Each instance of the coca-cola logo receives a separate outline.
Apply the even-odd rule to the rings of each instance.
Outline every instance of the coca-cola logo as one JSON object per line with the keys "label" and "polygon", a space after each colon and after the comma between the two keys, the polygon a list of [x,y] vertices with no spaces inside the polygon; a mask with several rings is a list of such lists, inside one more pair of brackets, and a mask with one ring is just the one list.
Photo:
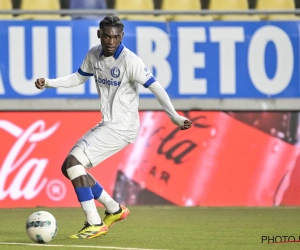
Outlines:
{"label": "coca-cola logo", "polygon": [[[49,128],[46,128],[46,123],[42,120],[38,120],[32,123],[28,128],[24,129],[9,121],[5,120],[0,120],[0,128],[16,138],[16,141],[15,141],[4,159],[0,169],[0,200],[3,200],[9,196],[12,200],[16,200],[23,198],[27,200],[31,200],[35,197],[45,188],[47,194],[50,199],[55,201],[63,199],[66,193],[66,188],[63,182],[59,180],[50,180],[46,177],[43,176],[44,172],[48,165],[49,159],[47,158],[38,158],[32,157],[32,152],[38,145],[38,143],[48,138],[56,131],[61,122],[57,122]],[[9,183],[7,179],[11,180]]]}
{"label": "coca-cola logo", "polygon": [[[178,140],[174,140],[175,136],[182,130],[177,127],[169,133],[165,137],[161,139],[161,142],[157,150],[157,153],[165,156],[167,160],[172,160],[176,164],[180,164],[184,163],[184,158],[188,156],[190,153],[196,149],[199,143],[198,139],[192,137]],[[207,122],[207,118],[204,114],[196,117],[190,117],[189,112],[185,112],[184,115],[193,122],[193,129],[207,129],[213,126]],[[152,134],[155,135],[158,130],[157,130]]]}

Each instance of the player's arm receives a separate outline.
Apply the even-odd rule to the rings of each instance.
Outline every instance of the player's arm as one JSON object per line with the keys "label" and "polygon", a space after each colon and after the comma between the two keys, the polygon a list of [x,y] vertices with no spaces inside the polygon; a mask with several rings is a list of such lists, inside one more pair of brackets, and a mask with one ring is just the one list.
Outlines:
{"label": "player's arm", "polygon": [[41,89],[41,90],[45,88],[56,88],[61,87],[68,88],[77,86],[82,84],[86,82],[90,76],[93,76],[93,67],[92,67],[90,59],[93,54],[94,50],[98,48],[94,47],[90,49],[86,56],[77,72],[67,76],[59,78],[53,79],[44,78],[40,78],[35,81],[35,84],[36,88]]}
{"label": "player's arm", "polygon": [[156,81],[151,72],[147,69],[142,61],[139,57],[133,57],[130,61],[128,65],[129,78],[134,81],[138,82],[144,86],[144,87],[149,89],[156,97],[158,101],[173,123],[180,127],[182,129],[190,129],[192,122],[188,119],[184,117],[179,115],[175,110],[168,95],[161,85]]}
{"label": "player's arm", "polygon": [[51,88],[63,87],[68,88],[77,86],[82,84],[89,78],[86,76],[82,76],[77,72],[68,76],[60,78],[55,79],[41,78],[37,79],[35,83],[35,85],[38,89]]}
{"label": "player's arm", "polygon": [[164,110],[170,118],[173,123],[179,126],[182,130],[191,128],[192,123],[193,122],[184,117],[179,115],[175,110],[168,95],[164,89],[157,80],[155,82],[151,84],[148,88],[156,97],[156,98]]}

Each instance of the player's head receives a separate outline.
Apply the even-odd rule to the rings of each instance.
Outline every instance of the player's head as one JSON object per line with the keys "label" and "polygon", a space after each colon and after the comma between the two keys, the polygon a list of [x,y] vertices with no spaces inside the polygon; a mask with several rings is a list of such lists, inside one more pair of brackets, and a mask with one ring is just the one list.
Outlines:
{"label": "player's head", "polygon": [[100,23],[98,33],[97,31],[98,38],[100,38],[104,53],[105,56],[113,56],[123,38],[124,34],[123,30],[124,26],[119,17],[112,15],[109,16],[106,16]]}

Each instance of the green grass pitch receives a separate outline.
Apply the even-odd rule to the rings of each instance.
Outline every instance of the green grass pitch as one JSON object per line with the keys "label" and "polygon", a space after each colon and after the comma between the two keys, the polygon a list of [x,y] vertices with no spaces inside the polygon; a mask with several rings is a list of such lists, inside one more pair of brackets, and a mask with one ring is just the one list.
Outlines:
{"label": "green grass pitch", "polygon": [[[84,214],[80,208],[50,208],[18,209],[0,209],[0,249],[18,250],[39,249],[57,250],[70,249],[76,250],[85,249],[106,249],[129,250],[150,249],[211,250],[230,250],[237,249],[241,250],[272,249],[300,249],[300,242],[270,244],[266,242],[262,243],[262,236],[294,236],[298,241],[300,236],[300,207],[247,208],[241,207],[236,208],[228,207],[191,207],[187,208],[181,207],[138,206],[129,208],[132,213],[127,220],[115,224],[109,231],[107,235],[99,238],[86,240],[80,239],[68,239],[68,235],[76,232],[83,226]],[[46,244],[38,244],[31,241],[27,236],[25,230],[25,221],[32,212],[43,210],[50,212],[56,217],[58,224],[58,233],[52,241]],[[103,216],[105,210],[99,207],[99,212]]]}

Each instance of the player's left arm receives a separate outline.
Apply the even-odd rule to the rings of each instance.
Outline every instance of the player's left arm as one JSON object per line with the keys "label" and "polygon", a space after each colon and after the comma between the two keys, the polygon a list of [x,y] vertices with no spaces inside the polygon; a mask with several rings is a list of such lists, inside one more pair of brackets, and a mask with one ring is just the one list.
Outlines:
{"label": "player's left arm", "polygon": [[143,62],[139,57],[136,56],[131,58],[131,59],[128,63],[127,69],[129,77],[132,81],[138,82],[146,88],[148,88],[156,97],[158,101],[173,123],[178,126],[183,130],[191,128],[192,121],[184,117],[179,115],[175,110],[167,93],[166,92],[152,74],[145,66]]}
{"label": "player's left arm", "polygon": [[191,128],[192,124],[192,121],[184,117],[179,115],[174,108],[169,97],[167,93],[157,80],[155,82],[151,84],[148,88],[156,97],[156,98],[164,110],[170,118],[172,122],[178,126],[183,130]]}

